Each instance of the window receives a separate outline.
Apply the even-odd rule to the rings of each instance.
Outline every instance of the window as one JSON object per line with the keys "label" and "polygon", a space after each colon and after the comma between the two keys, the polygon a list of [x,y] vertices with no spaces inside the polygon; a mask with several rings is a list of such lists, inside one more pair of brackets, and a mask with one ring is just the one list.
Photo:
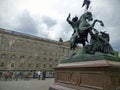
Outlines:
{"label": "window", "polygon": [[3,63],[2,61],[0,66],[3,67],[4,67],[4,61]]}
{"label": "window", "polygon": [[23,56],[20,57],[20,62],[23,63],[24,63],[25,59],[25,57]]}
{"label": "window", "polygon": [[41,50],[41,48],[38,48],[37,51],[38,54],[40,54]]}
{"label": "window", "polygon": [[52,68],[52,63],[50,63],[49,68]]}
{"label": "window", "polygon": [[8,45],[4,44],[2,46],[2,50],[4,51],[8,51]]}
{"label": "window", "polygon": [[44,55],[46,55],[46,50],[42,51],[44,52]]}
{"label": "window", "polygon": [[23,67],[24,65],[24,63],[20,63],[19,67]]}
{"label": "window", "polygon": [[31,55],[29,58],[29,60],[32,60],[33,59]]}
{"label": "window", "polygon": [[50,63],[52,63],[52,59],[50,57],[49,62]]}
{"label": "window", "polygon": [[14,67],[14,63],[11,63],[11,67]]}
{"label": "window", "polygon": [[36,67],[39,67],[39,64],[36,64]]}
{"label": "window", "polygon": [[45,61],[42,62],[46,62],[48,60],[46,58],[42,59]]}
{"label": "window", "polygon": [[38,57],[37,56],[36,61],[40,61],[40,58]]}
{"label": "window", "polygon": [[46,64],[44,64],[43,67],[46,68]]}
{"label": "window", "polygon": [[4,54],[2,54],[1,57],[3,59],[5,59],[6,55]]}
{"label": "window", "polygon": [[11,58],[14,59],[17,57],[14,55],[12,55]]}
{"label": "window", "polygon": [[50,56],[52,56],[52,52],[50,52]]}
{"label": "window", "polygon": [[12,51],[16,52],[14,51],[16,51],[16,46],[12,46]]}
{"label": "window", "polygon": [[55,63],[58,63],[58,60],[56,58]]}
{"label": "window", "polygon": [[29,62],[28,67],[32,67],[32,64],[30,63]]}

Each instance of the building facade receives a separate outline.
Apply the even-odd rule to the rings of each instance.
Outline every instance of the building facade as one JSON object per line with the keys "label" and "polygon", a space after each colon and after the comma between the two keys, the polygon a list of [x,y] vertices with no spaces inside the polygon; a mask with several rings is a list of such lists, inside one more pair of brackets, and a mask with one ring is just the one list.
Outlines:
{"label": "building facade", "polygon": [[46,68],[47,71],[52,71],[55,66],[59,64],[59,63],[63,57],[68,57],[69,55],[69,45],[63,42],[56,41],[48,39],[42,38],[35,36],[26,34],[13,31],[2,29],[0,29],[0,70],[4,70],[21,71],[30,71],[43,70],[41,69]]}

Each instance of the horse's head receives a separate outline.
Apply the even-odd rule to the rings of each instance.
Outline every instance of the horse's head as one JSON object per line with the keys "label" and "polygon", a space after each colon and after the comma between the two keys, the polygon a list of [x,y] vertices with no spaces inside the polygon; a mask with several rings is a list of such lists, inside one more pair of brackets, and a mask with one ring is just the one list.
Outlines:
{"label": "horse's head", "polygon": [[92,21],[93,20],[92,15],[92,13],[90,12],[85,12],[87,13],[83,14],[86,20],[87,19],[88,21]]}

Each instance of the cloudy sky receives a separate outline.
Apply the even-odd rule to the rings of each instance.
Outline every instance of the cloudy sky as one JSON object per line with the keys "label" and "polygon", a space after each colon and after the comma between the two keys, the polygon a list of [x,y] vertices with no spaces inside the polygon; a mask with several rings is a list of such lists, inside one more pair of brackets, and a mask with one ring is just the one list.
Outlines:
{"label": "cloudy sky", "polygon": [[[66,19],[69,13],[71,13],[71,18],[75,16],[76,14],[79,18],[84,12],[85,8],[81,8],[83,1],[84,0],[0,0],[0,28],[2,28],[15,31],[29,34],[45,38],[47,38],[55,40],[59,40],[60,37],[62,37],[64,41],[65,41],[69,40],[73,31],[73,30],[70,25],[66,22]],[[100,19],[104,22],[105,26],[106,27],[100,27],[99,23],[98,25],[97,23],[95,28],[99,30],[100,31],[108,31],[106,32],[110,34],[110,42],[113,48],[118,51],[120,52],[120,8],[120,0],[91,0],[91,2],[89,10],[90,11],[93,13],[93,18],[96,19]]]}

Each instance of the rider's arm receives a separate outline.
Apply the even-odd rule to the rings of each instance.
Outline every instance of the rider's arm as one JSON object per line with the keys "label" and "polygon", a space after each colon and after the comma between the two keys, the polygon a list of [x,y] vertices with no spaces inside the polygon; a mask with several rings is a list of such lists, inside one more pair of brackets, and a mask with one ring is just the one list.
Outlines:
{"label": "rider's arm", "polygon": [[70,21],[70,13],[66,20],[70,25],[72,25],[72,21]]}

